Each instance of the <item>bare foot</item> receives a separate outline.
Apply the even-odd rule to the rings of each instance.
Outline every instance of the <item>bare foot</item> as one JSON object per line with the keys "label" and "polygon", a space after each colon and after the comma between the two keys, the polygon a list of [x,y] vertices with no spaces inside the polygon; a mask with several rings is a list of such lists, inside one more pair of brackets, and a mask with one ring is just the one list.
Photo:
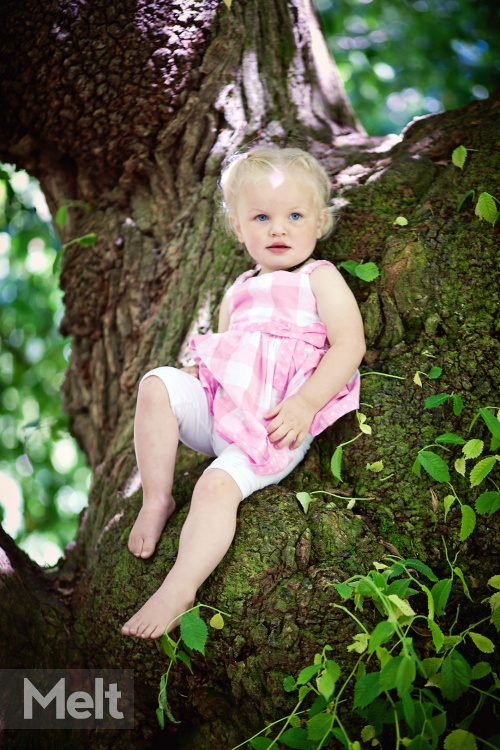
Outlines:
{"label": "bare foot", "polygon": [[153,553],[162,531],[167,521],[175,509],[175,502],[171,496],[165,501],[156,502],[150,501],[146,504],[142,506],[134,525],[130,533],[128,544],[129,550],[136,556],[142,558],[149,558]]}
{"label": "bare foot", "polygon": [[194,595],[189,595],[183,590],[179,592],[165,581],[162,585],[143,606],[140,610],[133,615],[124,625],[121,631],[123,635],[154,639],[161,637],[169,625],[168,633],[179,625],[178,616],[193,606],[194,600]]}

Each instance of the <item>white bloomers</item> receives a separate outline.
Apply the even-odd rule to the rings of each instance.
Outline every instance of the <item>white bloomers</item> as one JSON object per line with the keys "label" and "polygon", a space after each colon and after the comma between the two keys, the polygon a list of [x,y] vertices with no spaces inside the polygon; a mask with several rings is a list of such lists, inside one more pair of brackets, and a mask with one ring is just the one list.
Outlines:
{"label": "white bloomers", "polygon": [[270,475],[259,475],[254,472],[250,459],[237,445],[228,443],[215,432],[214,419],[209,410],[207,396],[199,380],[187,372],[171,367],[158,367],[146,373],[141,382],[151,376],[156,376],[163,382],[167,390],[173,412],[178,422],[180,439],[185,445],[203,455],[217,457],[206,470],[221,469],[231,476],[238,486],[244,499],[254,492],[269,485],[278,483],[290,473],[303,459],[313,440],[313,436],[308,434],[299,447],[293,451],[294,459],[282,472]]}

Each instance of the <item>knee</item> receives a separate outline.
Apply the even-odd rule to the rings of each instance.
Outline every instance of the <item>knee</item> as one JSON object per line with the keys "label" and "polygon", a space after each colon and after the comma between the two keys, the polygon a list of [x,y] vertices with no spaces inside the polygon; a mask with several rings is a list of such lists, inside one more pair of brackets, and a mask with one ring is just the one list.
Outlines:
{"label": "knee", "polygon": [[196,484],[193,493],[192,502],[197,503],[213,503],[218,504],[222,502],[229,502],[238,505],[242,498],[242,493],[238,486],[232,477],[224,471],[219,469],[210,469],[203,474]]}
{"label": "knee", "polygon": [[158,404],[159,400],[164,399],[169,404],[169,398],[167,389],[164,383],[159,377],[152,375],[142,380],[139,386],[138,400],[144,405],[154,406]]}

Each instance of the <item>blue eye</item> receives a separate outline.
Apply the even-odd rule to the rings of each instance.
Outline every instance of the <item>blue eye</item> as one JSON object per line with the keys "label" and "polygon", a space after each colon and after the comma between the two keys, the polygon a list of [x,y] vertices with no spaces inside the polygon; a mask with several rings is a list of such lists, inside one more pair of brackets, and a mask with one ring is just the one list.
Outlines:
{"label": "blue eye", "polygon": [[268,218],[269,217],[265,214],[259,214],[255,217],[257,221],[262,222],[267,220]]}
{"label": "blue eye", "polygon": [[290,218],[294,221],[296,221],[300,219],[302,215],[297,212],[294,212],[290,214]]}

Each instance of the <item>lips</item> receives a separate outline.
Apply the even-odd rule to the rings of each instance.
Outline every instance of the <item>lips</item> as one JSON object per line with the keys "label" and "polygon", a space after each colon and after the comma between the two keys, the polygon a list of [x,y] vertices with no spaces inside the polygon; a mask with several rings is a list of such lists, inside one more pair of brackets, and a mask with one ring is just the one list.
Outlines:
{"label": "lips", "polygon": [[267,249],[274,253],[278,254],[283,253],[289,250],[290,250],[290,246],[287,245],[283,243],[273,243],[272,245],[268,246],[267,245]]}

